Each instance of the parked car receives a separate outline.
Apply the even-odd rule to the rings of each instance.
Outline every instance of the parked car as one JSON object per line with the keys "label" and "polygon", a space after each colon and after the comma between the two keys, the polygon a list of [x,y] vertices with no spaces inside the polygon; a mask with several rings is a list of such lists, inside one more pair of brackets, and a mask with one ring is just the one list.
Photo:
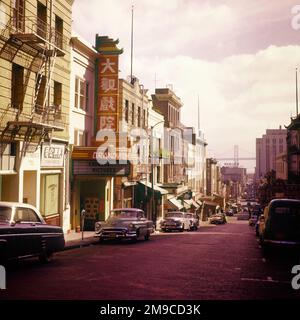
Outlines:
{"label": "parked car", "polygon": [[215,213],[217,214],[213,214],[209,219],[209,222],[212,224],[223,224],[227,223],[226,215],[223,213]]}
{"label": "parked car", "polygon": [[154,232],[153,222],[147,219],[143,210],[135,208],[119,208],[111,211],[108,219],[104,222],[96,222],[95,227],[95,237],[98,237],[100,242],[104,240],[123,239],[130,239],[134,241],[141,239],[148,240],[150,239],[150,235]]}
{"label": "parked car", "polygon": [[65,241],[63,231],[61,227],[46,224],[39,211],[34,207],[28,204],[9,202],[0,202],[0,259],[1,263],[11,260],[36,256],[43,262],[49,262],[53,253],[64,249]]}
{"label": "parked car", "polygon": [[226,216],[228,216],[232,217],[234,214],[234,213],[233,209],[228,209],[226,212]]}
{"label": "parked car", "polygon": [[296,249],[299,254],[300,250],[300,200],[284,199],[273,199],[265,209],[263,216],[260,217],[259,228],[259,233],[260,241],[265,255],[267,255],[271,249],[280,247]]}
{"label": "parked car", "polygon": [[258,220],[258,216],[259,212],[255,211],[254,210],[251,214],[251,216],[248,222],[249,224],[249,226],[255,226]]}
{"label": "parked car", "polygon": [[196,231],[198,229],[199,225],[199,216],[198,216],[194,213],[185,213],[185,217],[189,219],[190,221],[190,230],[192,231]]}
{"label": "parked car", "polygon": [[171,231],[175,230],[183,232],[185,230],[190,230],[191,222],[190,223],[190,218],[183,212],[178,211],[174,212],[168,212],[165,216],[165,217],[160,223],[160,227],[162,231]]}

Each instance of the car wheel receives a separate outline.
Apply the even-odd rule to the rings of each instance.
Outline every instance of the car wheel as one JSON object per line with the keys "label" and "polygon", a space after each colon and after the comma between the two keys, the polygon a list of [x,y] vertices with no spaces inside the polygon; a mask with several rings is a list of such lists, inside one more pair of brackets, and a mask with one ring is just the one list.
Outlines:
{"label": "car wheel", "polygon": [[101,237],[99,237],[99,243],[104,243],[104,239]]}
{"label": "car wheel", "polygon": [[149,230],[145,236],[144,235],[144,240],[147,241],[151,240],[150,239],[150,234]]}
{"label": "car wheel", "polygon": [[43,263],[47,263],[51,262],[53,255],[54,254],[49,252],[45,252],[39,255],[39,261]]}

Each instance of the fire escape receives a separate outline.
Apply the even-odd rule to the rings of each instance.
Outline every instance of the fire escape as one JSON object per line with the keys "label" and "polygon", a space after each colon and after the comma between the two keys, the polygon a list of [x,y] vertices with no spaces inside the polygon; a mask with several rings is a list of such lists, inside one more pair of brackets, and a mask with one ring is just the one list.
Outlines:
{"label": "fire escape", "polygon": [[[51,85],[56,58],[64,56],[67,40],[58,30],[47,23],[47,13],[45,19],[41,19],[36,16],[26,18],[22,12],[12,12],[11,17],[0,33],[0,57],[10,62],[15,63],[22,61],[22,66],[24,66],[24,76],[22,82],[21,103],[17,104],[11,103],[5,106],[0,106],[0,156],[3,154],[7,146],[16,141],[23,141],[22,146],[20,149],[20,157],[26,156],[26,152],[34,152],[43,141],[51,141],[53,132],[63,131],[66,125],[66,118],[61,109],[61,105],[51,105],[49,97],[50,96],[49,89]],[[32,74],[35,73],[35,84],[32,84]],[[33,93],[30,98],[28,92],[29,88]]]}

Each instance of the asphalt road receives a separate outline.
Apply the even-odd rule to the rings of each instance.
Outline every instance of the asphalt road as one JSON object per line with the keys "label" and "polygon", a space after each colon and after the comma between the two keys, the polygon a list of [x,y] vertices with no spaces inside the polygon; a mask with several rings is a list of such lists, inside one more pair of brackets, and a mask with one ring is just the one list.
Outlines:
{"label": "asphalt road", "polygon": [[299,262],[287,257],[275,257],[269,261],[264,260],[252,228],[247,225],[247,221],[240,221],[232,217],[227,225],[202,227],[198,232],[172,233],[154,235],[149,242],[101,244],[67,251],[56,254],[54,260],[48,265],[41,264],[35,259],[19,262],[10,266],[7,271],[7,291],[0,291],[0,299],[87,299],[138,300],[142,299],[153,300],[168,300],[179,299],[183,300],[258,299],[300,299],[300,291],[293,290],[291,286],[292,275],[291,270],[293,266]]}

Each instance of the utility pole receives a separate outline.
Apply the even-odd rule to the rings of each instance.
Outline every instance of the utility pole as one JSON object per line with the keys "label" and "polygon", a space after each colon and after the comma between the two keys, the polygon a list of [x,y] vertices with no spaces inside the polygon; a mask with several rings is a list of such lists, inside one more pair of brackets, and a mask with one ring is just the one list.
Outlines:
{"label": "utility pole", "polygon": [[133,21],[134,11],[134,7],[132,4],[132,11],[131,28],[131,68],[130,79],[132,85],[133,83]]}
{"label": "utility pole", "polygon": [[296,69],[296,117],[297,117],[299,113],[298,110],[298,79],[297,72],[298,74],[297,69],[296,67]]}
{"label": "utility pole", "polygon": [[151,220],[153,220],[155,228],[156,226],[156,211],[154,207],[155,207],[154,190],[154,156],[153,151],[154,153],[153,142],[153,129],[158,125],[165,122],[163,121],[165,120],[161,121],[152,126],[151,127],[151,145],[150,143],[151,149],[150,148],[151,156],[151,185],[152,189],[151,202]]}

